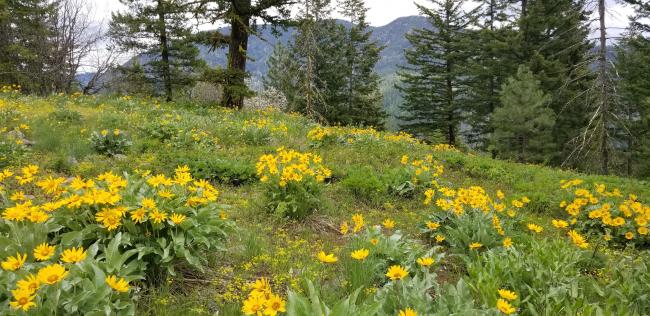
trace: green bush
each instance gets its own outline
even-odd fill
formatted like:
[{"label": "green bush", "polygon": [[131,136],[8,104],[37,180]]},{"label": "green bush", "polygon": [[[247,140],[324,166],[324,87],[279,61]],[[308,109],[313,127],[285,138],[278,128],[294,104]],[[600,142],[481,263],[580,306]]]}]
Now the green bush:
[{"label": "green bush", "polygon": [[265,145],[269,144],[271,140],[271,131],[267,128],[248,127],[243,130],[242,135],[242,139],[245,144],[250,145],[256,146]]},{"label": "green bush", "polygon": [[145,135],[146,135],[150,138],[156,139],[162,141],[167,141],[169,140],[178,133],[178,128],[173,124],[167,120],[159,121],[161,120],[154,120],[141,128]]},{"label": "green bush", "polygon": [[77,123],[82,121],[82,116],[79,112],[63,107],[57,107],[54,111],[49,114],[50,119],[58,122],[67,123]]},{"label": "green bush", "polygon": [[387,172],[386,176],[385,176],[387,184],[388,193],[392,195],[401,197],[406,198],[412,198],[419,192],[418,187],[412,180],[412,176],[411,172],[407,169],[403,168],[394,168]]},{"label": "green bush", "polygon": [[103,130],[99,132],[93,132],[90,139],[90,143],[95,151],[100,154],[109,156],[113,156],[121,154],[125,154],[129,148],[132,144],[127,134],[124,132],[117,129],[113,131]]},{"label": "green bush", "polygon": [[351,170],[346,178],[341,181],[341,185],[343,186],[358,198],[370,200],[382,195],[386,192],[386,186],[371,168],[367,167],[360,168],[355,168]]},{"label": "green bush", "polygon": [[23,157],[27,150],[25,146],[21,143],[17,143],[14,139],[4,137],[0,134],[0,169],[16,163],[18,161]]},{"label": "green bush", "polygon": [[257,180],[255,168],[252,164],[247,163],[240,160],[232,160],[220,158],[213,158],[206,155],[189,158],[184,156],[178,159],[178,165],[188,165],[192,171],[193,175],[198,178],[235,185],[240,185],[252,182]]}]

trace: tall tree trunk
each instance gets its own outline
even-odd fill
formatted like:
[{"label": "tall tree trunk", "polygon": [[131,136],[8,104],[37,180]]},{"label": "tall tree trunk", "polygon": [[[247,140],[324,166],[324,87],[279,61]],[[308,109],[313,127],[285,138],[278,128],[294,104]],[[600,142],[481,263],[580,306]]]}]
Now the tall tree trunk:
[{"label": "tall tree trunk", "polygon": [[158,12],[159,31],[160,33],[159,39],[161,48],[161,52],[163,79],[164,86],[167,102],[172,101],[172,89],[171,74],[169,58],[169,51],[167,34],[165,16],[165,10],[163,0],[158,0],[157,8]]},{"label": "tall tree trunk", "polygon": [[[245,80],[247,57],[247,50],[249,37],[250,19],[251,19],[248,11],[251,5],[251,0],[233,0],[234,17],[231,18],[231,31],[228,58],[228,69],[227,86],[224,97],[226,107],[241,109],[244,103],[244,97],[239,89],[245,86]],[[237,91],[232,91],[234,86]]]},{"label": "tall tree trunk", "polygon": [[606,40],[605,5],[605,0],[598,0],[598,6],[600,29],[599,65],[600,87],[600,96],[602,104],[602,128],[601,151],[601,168],[603,174],[609,174],[609,162],[610,158],[609,147],[608,122],[609,110],[609,99],[608,90],[607,69]]}]

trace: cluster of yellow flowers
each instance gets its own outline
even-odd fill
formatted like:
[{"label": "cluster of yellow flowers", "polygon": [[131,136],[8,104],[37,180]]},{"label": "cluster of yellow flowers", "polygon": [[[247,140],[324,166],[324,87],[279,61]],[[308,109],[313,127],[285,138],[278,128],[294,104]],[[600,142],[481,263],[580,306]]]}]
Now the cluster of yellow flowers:
[{"label": "cluster of yellow flowers", "polygon": [[454,145],[446,144],[437,144],[433,146],[433,151],[438,152],[459,152],[459,151]]},{"label": "cluster of yellow flowers", "polygon": [[345,128],[337,126],[329,127],[323,127],[319,125],[310,130],[307,135],[308,140],[314,143],[320,143],[327,139],[337,138],[343,143],[352,144],[359,141],[383,141],[393,143],[416,144],[422,143],[412,135],[404,132],[395,133],[385,132],[380,132],[372,128]]},{"label": "cluster of yellow flowers", "polygon": [[249,120],[245,120],[243,124],[243,128],[246,129],[252,128],[257,129],[268,129],[273,133],[284,134],[288,134],[288,128],[285,123],[281,122],[277,122],[265,117],[258,118]]},{"label": "cluster of yellow flowers", "polygon": [[[50,263],[44,262],[53,259],[57,248],[47,243],[42,243],[33,249],[34,264],[25,265],[29,255],[17,253],[15,256],[10,256],[1,262],[2,269],[6,271],[11,271],[24,276],[16,282],[16,288],[11,291],[13,298],[9,303],[12,308],[27,311],[37,305],[34,301],[40,289],[44,286],[53,285],[61,281],[68,275],[70,266],[66,270],[66,265],[74,265],[86,259],[88,253],[82,247],[65,249],[59,255],[60,262]],[[107,286],[121,293],[128,292],[129,286],[125,279],[111,275],[105,279]],[[41,266],[35,274],[29,272],[32,268]]]},{"label": "cluster of yellow flowers", "polygon": [[9,85],[4,85],[0,87],[0,93],[20,93],[22,88],[21,85],[16,84],[13,84]]},{"label": "cluster of yellow flowers", "polygon": [[[220,192],[206,180],[194,180],[191,175],[187,166],[177,167],[173,178],[168,178],[164,175],[147,176],[146,183],[156,190],[154,197],[141,197],[138,209],[132,209],[128,202],[123,200],[121,191],[127,187],[128,183],[127,179],[108,172],[100,175],[95,179],[84,179],[77,177],[69,181],[63,178],[48,177],[34,183],[45,195],[54,199],[37,205],[21,191],[14,192],[10,199],[15,204],[5,208],[2,213],[2,219],[19,222],[26,220],[36,223],[41,223],[47,221],[53,212],[61,208],[78,209],[84,206],[100,210],[95,213],[95,219],[110,231],[117,229],[130,210],[130,219],[138,225],[150,220],[157,225],[169,220],[171,225],[179,225],[186,219],[186,215],[174,213],[170,214],[159,209],[159,204],[163,204],[178,195],[189,196],[186,201],[186,206],[195,207],[217,201]],[[20,174],[15,176],[16,181],[21,185],[33,183],[38,171],[38,166],[31,165],[23,168]],[[11,171],[5,169],[0,175],[0,181],[9,178],[13,175]],[[128,204],[119,205],[121,201]]]},{"label": "cluster of yellow flowers", "polygon": [[510,303],[515,300],[516,300],[518,296],[515,292],[505,289],[499,289],[498,292],[499,297],[496,305],[498,310],[504,314],[509,315],[514,313],[518,310]]},{"label": "cluster of yellow flowers", "polygon": [[280,313],[286,312],[286,302],[278,295],[274,294],[267,278],[262,278],[255,281],[251,286],[251,290],[247,299],[243,302],[242,311],[245,315],[263,315],[274,316]]},{"label": "cluster of yellow flowers", "polygon": [[[608,191],[604,184],[594,183],[592,191],[582,186],[584,181],[580,179],[564,180],[560,183],[562,188],[572,193],[573,199],[569,201],[562,201],[559,206],[564,209],[571,218],[569,222],[561,220],[553,220],[553,225],[558,228],[566,228],[571,225],[586,225],[599,227],[606,242],[615,238],[619,240],[633,240],[637,238],[648,238],[649,231],[648,226],[650,219],[650,206],[641,203],[636,195],[632,194],[625,198],[618,188]],[[588,244],[576,231],[570,231],[569,235],[574,244],[582,248],[586,248]]]},{"label": "cluster of yellow flowers", "polygon": [[[353,215],[351,219],[353,224],[354,224],[353,229],[352,227],[354,233],[357,233],[361,231],[365,225],[365,221],[363,215],[362,215],[358,213]],[[349,226],[347,221],[344,221],[340,226],[340,231],[342,235],[344,235],[348,234],[349,230]]]},{"label": "cluster of yellow flowers", "polygon": [[331,170],[322,165],[322,158],[318,155],[310,153],[303,153],[282,147],[277,150],[275,155],[269,154],[261,156],[256,166],[257,174],[261,182],[268,182],[271,180],[281,187],[285,187],[288,183],[295,182],[301,182],[306,179],[314,179],[318,182],[322,182],[331,176]]},{"label": "cluster of yellow flowers", "polygon": [[318,126],[310,130],[307,135],[307,139],[310,141],[315,142],[319,142],[323,141],[326,137],[330,137],[335,135],[335,132],[333,128],[329,127],[323,127],[319,125]]},{"label": "cluster of yellow flowers", "polygon": [[[446,187],[442,187],[438,186],[437,189],[428,189],[425,193],[424,205],[431,204],[437,192],[441,196],[436,199],[435,203],[437,207],[444,211],[450,212],[459,217],[469,212],[479,211],[492,217],[492,225],[497,234],[504,237],[502,244],[504,248],[510,248],[514,245],[511,237],[505,237],[506,233],[502,225],[501,214],[505,214],[508,218],[513,218],[517,215],[517,211],[530,202],[530,199],[526,197],[511,200],[509,207],[506,200],[506,196],[502,191],[498,190],[495,198],[490,197],[482,187],[478,186],[473,186],[466,188],[453,189]],[[425,232],[435,235],[436,242],[441,243],[446,239],[444,235],[437,233],[441,223],[430,220],[425,223]],[[484,245],[479,242],[473,242],[468,245],[469,250],[477,250],[482,249]],[[543,231],[542,227],[532,223],[528,225],[528,229],[537,233]]]},{"label": "cluster of yellow flowers", "polygon": [[[505,213],[510,217],[515,217],[518,209],[522,208],[531,201],[526,197],[516,200],[512,200],[510,209],[504,201],[505,195],[499,190],[496,195],[496,200],[491,198],[481,186],[472,186],[467,188],[452,189],[445,187],[439,187],[437,191],[442,195],[436,201],[436,206],[443,210],[452,212],[458,216],[462,215],[467,208],[476,210],[480,210],[487,214],[493,211],[497,213]],[[424,204],[427,205],[431,203],[436,192],[434,189],[430,189],[425,192],[425,197]]]},{"label": "cluster of yellow flowers", "polygon": [[410,168],[414,169],[414,175],[412,180],[415,184],[419,182],[420,177],[426,176],[427,180],[430,180],[432,185],[437,186],[436,178],[442,175],[444,171],[444,166],[433,159],[433,155],[428,154],[424,159],[410,159],[408,155],[403,155],[400,160],[401,164]]}]

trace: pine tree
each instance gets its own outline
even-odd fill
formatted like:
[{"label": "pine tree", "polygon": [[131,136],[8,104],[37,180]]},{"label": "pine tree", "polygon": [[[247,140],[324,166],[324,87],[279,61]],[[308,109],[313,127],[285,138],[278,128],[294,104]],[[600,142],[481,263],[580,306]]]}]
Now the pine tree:
[{"label": "pine tree", "polygon": [[288,106],[287,109],[293,111],[297,110],[296,101],[298,92],[297,89],[299,78],[299,64],[293,57],[292,53],[289,48],[279,43],[275,46],[272,54],[267,61],[268,71],[266,75],[263,79],[264,88],[273,88],[282,93],[286,97]]},{"label": "pine tree", "polygon": [[346,65],[344,95],[342,104],[338,105],[341,115],[335,121],[345,125],[358,125],[383,127],[386,115],[382,107],[382,97],[379,86],[381,77],[373,70],[380,58],[381,47],[376,42],[371,40],[372,31],[368,30],[369,25],[365,18],[368,10],[363,0],[343,0],[339,3],[342,15],[350,19],[352,24],[347,33],[345,45],[346,50],[345,59]]},{"label": "pine tree", "polygon": [[629,176],[635,175],[644,178],[650,178],[650,162],[647,158],[650,154],[650,81],[648,77],[650,73],[650,41],[642,35],[641,28],[637,28],[638,24],[633,22],[630,31],[618,44],[616,48],[616,56],[615,69],[619,76],[616,82],[621,111],[620,117],[625,129],[615,134],[625,150],[623,172]]},{"label": "pine tree", "polygon": [[648,18],[650,18],[650,0],[621,0],[624,2],[633,5],[635,13],[631,22],[631,27],[635,29],[645,33],[650,32],[650,23],[648,23]]},{"label": "pine tree", "polygon": [[335,30],[335,25],[327,22],[331,12],[331,0],[302,0],[300,9],[298,30],[289,46],[292,58],[297,62],[299,74],[294,91],[298,91],[293,106],[293,110],[300,112],[311,118],[316,119],[322,123],[327,123],[326,112],[327,108],[326,91],[322,88],[326,86],[320,73],[323,63],[327,64],[331,59],[336,57],[323,53],[322,43],[324,38]]},{"label": "pine tree", "polygon": [[406,114],[399,118],[404,122],[400,128],[422,137],[431,136],[436,130],[446,135],[446,141],[450,144],[454,144],[458,141],[457,136],[463,112],[464,100],[468,93],[466,60],[468,56],[469,44],[467,40],[468,27],[473,21],[474,12],[463,12],[464,1],[442,0],[430,0],[436,8],[430,9],[421,5],[417,5],[421,13],[428,18],[432,28],[428,29],[417,29],[406,36],[412,47],[404,52],[408,65],[402,67],[398,74],[402,80],[397,86],[404,96],[404,102],[401,108]]},{"label": "pine tree", "polygon": [[[527,65],[540,82],[543,91],[550,94],[551,99],[549,105],[553,110],[557,119],[553,132],[553,142],[558,147],[550,153],[549,162],[555,165],[560,165],[570,157],[576,145],[573,141],[579,136],[581,128],[587,124],[585,113],[589,105],[585,97],[592,85],[594,77],[589,67],[592,62],[590,52],[593,47],[588,38],[589,32],[588,22],[590,13],[585,10],[585,0],[528,0],[526,13],[519,18],[519,34],[509,44],[511,51],[519,60],[519,64]],[[580,160],[572,160],[575,166]]]},{"label": "pine tree", "polygon": [[516,35],[514,24],[511,14],[512,8],[509,0],[483,0],[477,2],[481,5],[478,16],[479,29],[468,33],[472,38],[476,48],[473,58],[468,59],[468,75],[470,88],[467,103],[468,123],[470,127],[464,132],[464,136],[468,143],[473,147],[485,150],[488,146],[490,136],[493,130],[489,120],[494,110],[499,104],[499,92],[500,88],[507,78],[516,73],[519,62],[510,50],[508,41]]},{"label": "pine tree", "polygon": [[191,28],[188,22],[188,9],[183,1],[159,0],[119,0],[122,4],[128,7],[128,11],[113,13],[110,29],[111,35],[124,50],[137,52],[143,54],[134,58],[140,58],[150,80],[159,86],[168,101],[172,100],[174,90],[189,86],[196,80],[197,74],[204,66],[204,62],[198,58],[199,52],[190,40],[192,35]]},{"label": "pine tree", "polygon": [[263,1],[243,0],[199,0],[194,2],[199,4],[198,8],[194,11],[196,15],[202,16],[213,23],[219,21],[226,22],[230,27],[230,34],[226,35],[218,31],[204,32],[200,38],[200,42],[216,47],[228,46],[228,63],[225,73],[217,72],[211,72],[223,78],[215,78],[210,81],[223,81],[224,86],[224,102],[227,107],[242,109],[244,102],[244,98],[251,95],[252,91],[247,87],[245,80],[249,75],[246,71],[248,43],[250,36],[257,33],[258,24],[276,26],[286,26],[290,21],[291,6],[296,0],[267,0]]},{"label": "pine tree", "polygon": [[553,111],[547,107],[549,96],[543,92],[539,83],[528,68],[521,66],[515,77],[509,78],[502,88],[500,100],[502,105],[495,110],[492,116],[492,122],[494,129],[492,140],[498,156],[523,162],[542,162],[547,158],[546,153],[553,148],[552,143],[552,128],[555,120]]},{"label": "pine tree", "polygon": [[52,87],[48,78],[48,60],[52,47],[49,40],[53,33],[53,20],[56,13],[56,3],[45,0],[21,0],[19,1],[0,1],[0,85],[7,84],[18,84],[22,86],[23,92],[45,94],[52,92]]}]

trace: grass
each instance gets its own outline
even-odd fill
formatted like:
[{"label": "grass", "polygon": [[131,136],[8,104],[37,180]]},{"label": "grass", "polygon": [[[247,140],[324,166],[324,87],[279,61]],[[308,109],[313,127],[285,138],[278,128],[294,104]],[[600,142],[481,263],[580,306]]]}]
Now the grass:
[{"label": "grass", "polygon": [[[515,198],[526,196],[532,199],[524,215],[526,220],[547,223],[564,212],[557,205],[569,195],[558,189],[560,180],[578,178],[619,188],[623,193],[636,193],[641,201],[650,201],[650,186],[646,181],[610,176],[592,175],[534,165],[525,165],[496,160],[477,153],[433,152],[428,145],[383,141],[371,141],[348,144],[338,143],[312,148],[305,135],[316,124],[300,116],[266,111],[239,111],[194,107],[190,105],[162,104],[152,99],[147,100],[107,97],[75,97],[54,96],[49,98],[22,97],[6,100],[4,107],[19,109],[30,128],[26,137],[34,143],[24,157],[16,157],[15,165],[36,162],[51,172],[65,176],[80,175],[93,176],[109,170],[119,173],[136,171],[169,172],[181,163],[193,166],[202,177],[217,182],[222,193],[221,202],[233,206],[228,215],[236,222],[238,229],[222,251],[209,254],[212,266],[205,272],[188,271],[171,278],[160,288],[142,294],[138,304],[139,314],[174,315],[182,312],[191,315],[212,314],[218,311],[225,315],[237,315],[246,294],[246,284],[262,276],[272,278],[276,292],[284,293],[287,287],[300,291],[305,291],[304,278],[319,283],[322,300],[332,302],[350,293],[352,289],[340,290],[355,263],[345,258],[343,266],[324,266],[313,258],[319,250],[342,252],[350,247],[338,232],[339,224],[355,213],[363,214],[367,222],[376,225],[388,217],[396,221],[398,230],[422,247],[432,245],[421,231],[422,224],[432,212],[432,207],[423,205],[421,192],[410,198],[387,195],[384,180],[396,169],[401,167],[400,156],[421,157],[431,154],[446,167],[441,182],[457,186],[480,185],[490,192],[500,190]],[[317,153],[333,171],[334,181],[325,185],[321,207],[304,221],[291,221],[267,215],[263,204],[264,187],[255,179],[254,166],[260,155],[272,152],[280,146]],[[107,157],[93,153],[89,140],[90,132],[116,128],[128,132],[134,143],[124,157]],[[439,283],[453,285],[467,273],[462,260],[450,258],[438,273]],[[360,279],[359,284],[376,283],[371,277],[367,280],[357,271],[353,278]],[[151,135],[163,135],[165,126],[172,126],[171,137],[156,138]],[[250,128],[252,120],[262,120],[254,128]],[[476,276],[476,265],[471,265],[471,276]],[[612,250],[613,259],[624,255]],[[478,298],[477,302],[488,303],[489,298]],[[480,287],[491,288],[481,282]],[[547,231],[549,238],[555,235]]]}]

